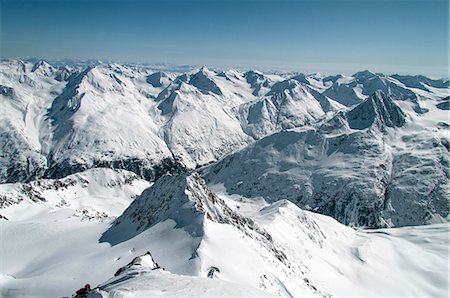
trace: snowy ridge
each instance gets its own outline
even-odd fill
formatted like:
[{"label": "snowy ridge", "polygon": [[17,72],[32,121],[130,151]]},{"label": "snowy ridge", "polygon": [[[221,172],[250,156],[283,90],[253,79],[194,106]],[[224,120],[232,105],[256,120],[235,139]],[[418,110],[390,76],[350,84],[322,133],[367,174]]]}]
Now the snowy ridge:
[{"label": "snowy ridge", "polygon": [[130,293],[136,297],[151,297],[164,296],[177,297],[188,293],[193,296],[198,297],[275,297],[275,296],[249,287],[241,286],[222,281],[196,277],[191,277],[173,274],[162,269],[153,259],[149,251],[145,254],[137,257],[127,265],[119,269],[111,279],[95,288],[88,296],[92,298],[99,297],[127,297]]},{"label": "snowy ridge", "polygon": [[[156,182],[155,187],[150,188],[131,204],[121,217],[116,220],[112,228],[100,239],[114,244],[127,239],[116,239],[120,235],[133,236],[140,233],[158,223],[170,219],[175,220],[177,228],[182,228],[195,237],[202,237],[204,233],[204,221],[206,220],[221,224],[231,224],[248,236],[257,238],[271,250],[280,261],[284,261],[284,255],[271,246],[272,237],[259,227],[250,219],[242,216],[235,212],[220,198],[209,189],[203,179],[196,172],[192,174],[187,174],[163,177]],[[131,235],[126,233],[132,231]]]},{"label": "snowy ridge", "polygon": [[373,95],[350,111],[348,113],[348,121],[350,128],[357,129],[363,129],[372,126],[376,126],[382,129],[385,127],[400,127],[405,124],[406,114],[394,103],[393,98],[378,90]]},{"label": "snowy ridge", "polygon": [[[214,239],[218,229],[230,230],[233,235],[241,235],[244,239],[238,241],[248,249],[253,246],[258,247],[255,257],[267,263],[259,270],[267,270],[269,263],[273,264],[278,269],[268,276],[262,273],[258,282],[258,276],[251,278],[256,286],[259,282],[263,289],[269,289],[278,295],[289,293],[285,288],[287,280],[284,275],[297,276],[297,280],[303,283],[298,287],[304,291],[310,291],[319,295],[320,291],[303,282],[301,266],[297,267],[298,272],[293,270],[294,266],[287,258],[281,247],[274,241],[272,236],[251,219],[240,214],[229,207],[224,200],[218,196],[207,187],[205,181],[197,173],[163,177],[131,204],[121,217],[117,219],[109,230],[102,236],[101,240],[116,245],[139,234],[161,222],[172,219],[176,223],[175,228],[182,229],[198,240],[198,247],[193,253],[191,263],[194,267],[190,271],[203,276],[221,276],[229,273],[222,266],[216,267],[208,264],[211,252],[209,246],[214,245],[208,239]],[[238,278],[230,276],[231,280],[238,282]],[[216,268],[218,273],[214,273],[211,268]],[[304,217],[303,221],[307,222],[309,218]],[[243,271],[242,275],[249,274]],[[218,261],[214,257],[213,262]]]},{"label": "snowy ridge", "polygon": [[[131,231],[142,222],[147,223],[149,219],[159,218],[138,231],[144,235],[164,222],[175,220],[174,228],[182,230],[195,237],[200,237],[192,247],[193,253],[191,257],[185,260],[192,268],[189,275],[229,281],[244,286],[258,288],[272,295],[289,297],[301,295],[311,297],[329,297],[335,295],[345,295],[349,293],[363,295],[383,295],[387,293],[402,296],[411,293],[426,295],[439,295],[446,286],[445,278],[438,277],[438,270],[425,271],[437,278],[428,289],[425,285],[427,280],[417,283],[404,278],[403,274],[393,275],[392,271],[397,272],[404,264],[391,261],[402,259],[393,256],[404,253],[401,247],[406,245],[414,255],[420,249],[413,239],[406,241],[395,235],[404,235],[399,231],[362,232],[346,227],[327,217],[303,211],[291,202],[283,200],[269,204],[228,195],[215,186],[217,193],[210,190],[200,176],[195,173],[168,177],[172,185],[180,185],[184,192],[170,193],[165,194],[169,183],[156,183],[136,201],[108,231],[112,237]],[[152,272],[149,276],[140,275],[117,286],[106,287],[105,291],[111,294],[127,292],[136,293],[148,289],[142,282],[159,278]],[[420,274],[422,266],[432,268],[440,262],[432,252],[428,257],[435,265],[426,265],[420,261],[407,264],[411,274]],[[351,268],[358,268],[366,277],[365,281],[358,284],[353,282],[354,274],[358,274]],[[443,233],[449,228],[448,224],[428,228]],[[163,256],[158,259],[163,267],[169,256]],[[399,287],[395,284],[401,280],[409,286]],[[443,250],[445,242],[433,242]],[[134,226],[130,227],[127,218],[134,218]],[[201,284],[202,279],[192,280],[192,285]],[[169,217],[161,217],[161,210],[166,210]],[[165,278],[178,279],[175,272]],[[149,211],[148,203],[159,207]],[[177,212],[173,204],[182,206]],[[124,224],[128,228],[118,232]],[[385,274],[389,275],[387,279],[379,278]],[[409,234],[411,230],[405,230],[404,236]],[[383,254],[376,247],[383,247]],[[276,247],[276,252],[270,248]]]}]

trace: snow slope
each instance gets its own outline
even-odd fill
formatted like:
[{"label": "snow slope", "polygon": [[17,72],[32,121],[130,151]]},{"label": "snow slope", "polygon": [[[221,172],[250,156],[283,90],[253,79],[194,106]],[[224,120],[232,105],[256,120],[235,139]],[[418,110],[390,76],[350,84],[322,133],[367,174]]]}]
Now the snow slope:
[{"label": "snow slope", "polygon": [[[423,226],[374,230],[355,230],[339,223],[330,217],[302,210],[289,201],[283,200],[269,204],[260,198],[249,198],[227,194],[222,184],[209,188],[197,173],[163,177],[148,189],[113,223],[109,218],[94,217],[87,221],[75,216],[73,206],[51,206],[50,193],[43,193],[49,200],[39,204],[40,212],[23,214],[31,205],[18,204],[8,213],[10,220],[1,220],[2,241],[0,247],[1,258],[1,297],[54,297],[69,296],[87,283],[102,288],[92,293],[92,297],[167,295],[180,296],[191,295],[208,296],[212,295],[246,297],[250,296],[319,297],[349,296],[444,297],[448,290],[447,250],[449,227],[448,223]],[[84,202],[97,202],[97,198],[88,194],[82,196]],[[156,269],[155,262],[166,270]],[[118,215],[118,208],[109,215]],[[146,256],[147,251],[151,253],[152,259]]]},{"label": "snow slope", "polygon": [[[174,219],[176,228],[182,229],[196,239],[192,255],[189,259],[190,274],[221,279],[252,286],[282,296],[310,296],[325,297],[331,295],[393,295],[406,296],[416,292],[426,296],[441,295],[448,285],[447,279],[439,274],[446,270],[441,258],[434,251],[428,255],[433,265],[409,260],[404,265],[399,255],[404,253],[399,246],[406,245],[413,256],[421,246],[409,245],[411,231],[418,228],[404,228],[405,234],[386,231],[357,231],[344,226],[325,216],[303,211],[289,201],[283,200],[268,204],[259,199],[227,195],[219,184],[213,188],[215,192],[208,188],[205,182],[197,173],[163,177],[133,203],[102,237],[102,241],[106,241],[114,245],[125,242],[150,230],[160,222]],[[396,267],[420,274],[432,274],[436,279],[429,288],[429,279],[419,282],[410,280],[407,275],[392,275]],[[445,252],[446,240],[444,235],[448,229],[448,224],[441,224],[433,243]],[[363,272],[365,282],[355,284],[354,277]],[[392,279],[407,278],[404,288],[394,286],[399,282]],[[381,255],[377,247],[382,247],[385,252]],[[398,240],[394,235],[402,235]],[[407,241],[400,238],[406,235]],[[428,268],[422,272],[422,266]],[[159,263],[164,264],[163,258]]]},{"label": "snow slope", "polygon": [[177,297],[181,296],[202,297],[274,297],[274,295],[247,287],[215,279],[215,280],[204,278],[171,274],[160,267],[153,259],[150,253],[147,253],[134,259],[127,265],[119,269],[115,274],[115,276],[94,290],[88,297],[129,297],[130,294],[136,297]]},{"label": "snow slope", "polygon": [[0,103],[0,137],[1,141],[0,160],[0,182],[26,181],[37,176],[42,176],[46,163],[46,155],[49,149],[49,143],[50,127],[45,118],[46,109],[51,105],[53,97],[62,91],[63,84],[47,76],[47,72],[51,73],[54,69],[47,64],[38,62],[35,66],[18,60],[0,62],[0,80],[1,84]]},{"label": "snow slope", "polygon": [[251,140],[242,130],[239,122],[233,113],[232,108],[245,101],[219,83],[214,82],[218,78],[213,72],[206,69],[201,69],[190,78],[188,83],[178,80],[163,91],[158,98],[158,108],[165,120],[162,131],[167,144],[176,158],[183,164],[190,168],[194,168],[198,165],[203,165],[216,160],[235,150],[248,144]]},{"label": "snow slope", "polygon": [[341,109],[344,107],[330,99],[305,85],[300,84],[297,80],[290,79],[275,83],[269,92],[263,97],[257,100],[241,106],[241,114],[244,130],[248,134],[254,138],[258,139],[280,130],[309,125],[315,122],[327,112]]},{"label": "snow slope", "polygon": [[[151,184],[133,173],[123,170],[101,169],[92,169],[73,174],[61,179],[41,179],[26,183],[8,183],[0,185],[1,202],[0,207],[0,215],[4,218],[13,220],[24,219],[39,215],[42,211],[44,217],[46,212],[51,212],[62,209],[73,210],[73,216],[78,217],[82,220],[103,219],[120,215],[123,210],[128,207],[132,200]],[[29,209],[28,213],[21,211]]]}]

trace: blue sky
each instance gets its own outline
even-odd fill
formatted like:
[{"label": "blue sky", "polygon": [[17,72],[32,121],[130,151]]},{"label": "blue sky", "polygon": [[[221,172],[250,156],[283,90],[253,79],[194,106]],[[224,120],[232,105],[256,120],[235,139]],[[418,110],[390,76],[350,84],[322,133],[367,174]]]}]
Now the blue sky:
[{"label": "blue sky", "polygon": [[348,73],[364,69],[389,73],[417,73],[434,76],[448,76],[449,5],[447,0],[382,0],[378,1],[364,0],[263,0],[212,0],[208,1],[170,0],[163,1],[149,0],[108,1],[104,0],[27,0],[1,0],[1,57],[40,57],[50,59],[74,58],[79,59],[105,59],[127,62],[160,62],[224,67],[293,70],[309,72]]}]

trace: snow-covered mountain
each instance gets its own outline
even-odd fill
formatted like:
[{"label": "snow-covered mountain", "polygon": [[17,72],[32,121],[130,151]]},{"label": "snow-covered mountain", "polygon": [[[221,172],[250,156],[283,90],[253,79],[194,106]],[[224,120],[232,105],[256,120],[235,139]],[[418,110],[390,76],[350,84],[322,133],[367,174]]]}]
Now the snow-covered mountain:
[{"label": "snow-covered mountain", "polygon": [[[98,287],[90,297],[172,295],[187,291],[194,296],[300,296],[321,297],[344,296],[443,296],[449,290],[445,272],[450,195],[449,81],[429,79],[423,76],[386,75],[363,71],[350,76],[310,74],[265,74],[259,71],[215,70],[204,68],[172,69],[156,66],[93,63],[53,64],[43,61],[4,60],[0,62],[0,215],[2,234],[0,284],[0,296],[68,296],[87,283]],[[357,230],[353,228],[392,228],[379,230]]]},{"label": "snow-covered mountain", "polygon": [[258,139],[274,132],[291,128],[310,125],[316,121],[327,112],[336,111],[343,108],[343,106],[332,100],[306,85],[300,83],[294,79],[289,79],[278,82],[272,86],[271,90],[262,97],[254,101],[248,103],[241,106],[242,125],[245,132],[254,138]]},{"label": "snow-covered mountain", "polygon": [[[129,170],[150,181],[154,181],[166,173],[176,173],[219,161],[208,170],[207,178],[215,183],[224,183],[230,192],[249,196],[260,195],[270,201],[286,198],[302,207],[330,215],[344,223],[371,227],[419,224],[441,220],[447,216],[448,179],[448,116],[444,105],[448,102],[448,81],[431,80],[421,76],[387,76],[366,71],[359,72],[350,77],[340,75],[332,77],[298,74],[287,78],[250,71],[244,73],[234,70],[218,72],[204,68],[185,73],[179,73],[113,64],[55,67],[44,61],[33,64],[16,60],[1,62],[2,92],[0,96],[3,110],[0,121],[2,132],[1,176],[3,182],[27,182],[37,178],[60,178],[92,168],[104,167]],[[421,164],[431,167],[420,177],[415,169]]]},{"label": "snow-covered mountain", "polygon": [[261,140],[205,169],[207,179],[212,184],[223,184],[229,193],[242,195],[247,197],[260,196],[271,203],[283,199],[289,200],[304,208],[332,216],[344,224],[371,227],[415,225],[443,221],[448,217],[450,192],[449,187],[448,163],[450,156],[448,146],[448,130],[440,126],[448,115],[437,111],[433,124],[425,127],[418,126],[419,120],[411,107],[408,114],[394,102],[393,97],[377,91],[365,101],[348,111],[341,111],[317,123],[311,127],[303,127],[273,134]]}]

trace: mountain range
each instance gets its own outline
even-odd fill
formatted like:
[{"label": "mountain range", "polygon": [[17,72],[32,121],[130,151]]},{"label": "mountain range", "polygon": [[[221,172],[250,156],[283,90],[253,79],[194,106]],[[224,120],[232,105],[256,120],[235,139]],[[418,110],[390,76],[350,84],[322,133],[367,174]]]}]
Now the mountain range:
[{"label": "mountain range", "polygon": [[[448,232],[450,187],[449,100],[449,81],[416,75],[387,75],[363,71],[351,75],[291,74],[266,74],[259,71],[219,70],[203,68],[162,69],[146,65],[87,63],[53,65],[45,61],[2,60],[0,64],[0,219],[6,243],[0,250],[5,259],[0,277],[1,295],[64,296],[89,282],[99,286],[91,297],[125,296],[132,289],[137,289],[136,296],[161,295],[173,284],[167,295],[181,293],[185,284],[194,284],[191,294],[208,287],[223,289],[214,294],[255,296],[320,297],[355,295],[413,295],[438,296],[448,291],[448,279],[441,276],[445,262],[445,236]],[[61,270],[73,278],[62,284],[57,270]],[[144,285],[150,281],[162,289],[149,289]],[[36,252],[24,257],[29,246],[36,247]],[[241,286],[230,291],[232,282]],[[120,267],[124,268],[118,275],[111,277]],[[90,274],[85,268],[94,266]],[[412,260],[421,253],[422,259]]]}]

